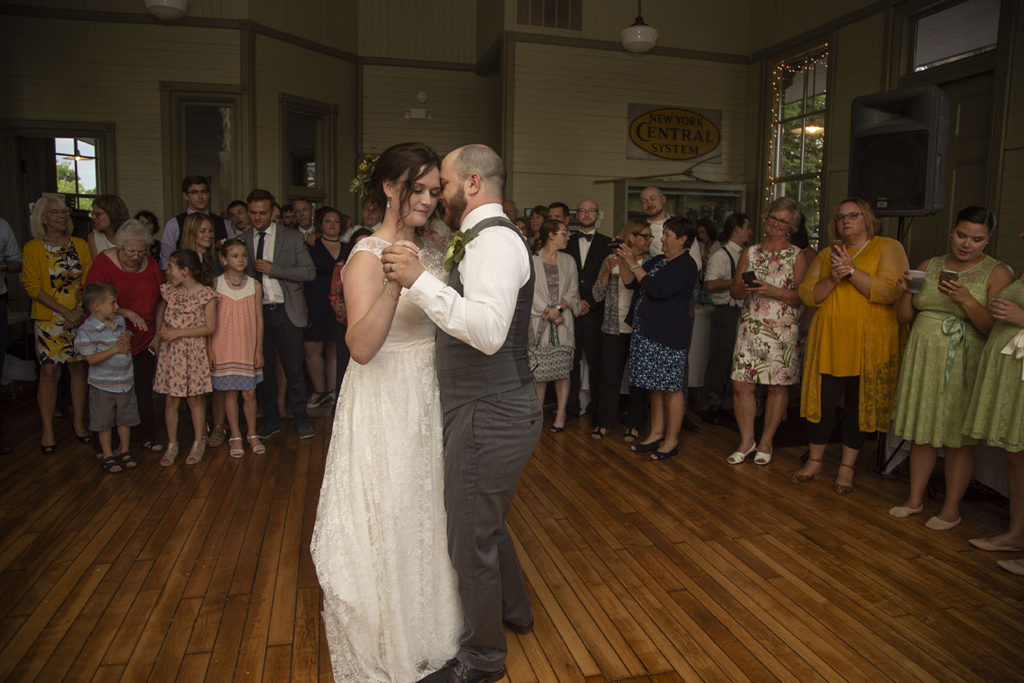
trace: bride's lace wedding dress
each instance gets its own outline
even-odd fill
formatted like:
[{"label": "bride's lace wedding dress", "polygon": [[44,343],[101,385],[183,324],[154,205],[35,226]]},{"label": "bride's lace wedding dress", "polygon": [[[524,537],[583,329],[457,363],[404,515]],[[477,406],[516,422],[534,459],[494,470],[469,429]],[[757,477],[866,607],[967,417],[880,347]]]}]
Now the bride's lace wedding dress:
[{"label": "bride's lace wedding dress", "polygon": [[[416,305],[401,297],[387,339],[374,358],[366,365],[350,362],[339,394],[311,546],[311,551],[324,598],[323,616],[335,681],[381,681],[408,683],[440,667],[457,652],[462,620],[455,575],[447,551],[444,501],[442,422],[434,360],[434,325]],[[418,258],[427,270],[443,278],[443,250],[427,241]],[[351,254],[368,249],[378,257],[388,243],[373,236],[360,241]]]}]

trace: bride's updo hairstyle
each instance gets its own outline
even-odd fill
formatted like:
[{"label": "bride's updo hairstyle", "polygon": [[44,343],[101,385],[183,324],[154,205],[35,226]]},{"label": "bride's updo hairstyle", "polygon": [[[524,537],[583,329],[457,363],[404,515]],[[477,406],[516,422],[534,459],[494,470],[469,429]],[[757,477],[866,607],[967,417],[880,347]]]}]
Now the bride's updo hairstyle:
[{"label": "bride's updo hairstyle", "polygon": [[[382,153],[376,163],[367,190],[367,198],[383,211],[387,205],[388,199],[383,190],[383,185],[385,181],[401,185],[399,200],[399,210],[403,206],[412,194],[412,188],[415,182],[431,171],[440,168],[440,159],[430,147],[418,142],[394,144]],[[405,216],[399,216],[400,220]]]}]

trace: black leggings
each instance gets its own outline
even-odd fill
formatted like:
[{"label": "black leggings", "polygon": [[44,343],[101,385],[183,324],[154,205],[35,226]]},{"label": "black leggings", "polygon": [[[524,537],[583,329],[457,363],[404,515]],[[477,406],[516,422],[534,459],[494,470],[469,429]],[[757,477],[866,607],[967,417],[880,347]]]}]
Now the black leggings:
[{"label": "black leggings", "polygon": [[828,444],[835,425],[836,413],[841,398],[845,398],[841,427],[842,442],[845,447],[860,451],[867,437],[867,433],[859,430],[859,376],[843,377],[821,374],[820,409],[821,421],[817,423],[808,422],[808,435],[810,444]]}]

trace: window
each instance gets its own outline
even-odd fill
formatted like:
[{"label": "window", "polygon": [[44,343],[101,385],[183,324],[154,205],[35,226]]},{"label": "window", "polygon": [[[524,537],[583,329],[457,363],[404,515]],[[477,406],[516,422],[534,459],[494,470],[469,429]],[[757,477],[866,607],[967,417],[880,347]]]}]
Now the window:
[{"label": "window", "polygon": [[983,53],[995,50],[997,41],[1000,6],[1000,0],[969,0],[947,9],[915,19],[914,70],[921,71]]},{"label": "window", "polygon": [[582,17],[582,0],[518,0],[517,7],[517,23],[525,25],[581,31]]},{"label": "window", "polygon": [[283,95],[281,99],[282,145],[282,183],[288,202],[298,198],[306,199],[315,205],[322,205],[328,201],[328,188],[333,188],[334,166],[333,142],[336,116],[332,105]]},{"label": "window", "polygon": [[58,137],[53,140],[56,169],[57,192],[65,195],[65,200],[69,209],[86,211],[91,210],[93,201],[99,190],[97,163],[97,142],[96,138]]},{"label": "window", "polygon": [[772,102],[769,141],[769,157],[768,180],[765,199],[767,203],[783,196],[789,196],[798,200],[803,206],[807,230],[815,244],[820,218],[824,151],[828,46],[811,54],[777,64],[772,75]]}]

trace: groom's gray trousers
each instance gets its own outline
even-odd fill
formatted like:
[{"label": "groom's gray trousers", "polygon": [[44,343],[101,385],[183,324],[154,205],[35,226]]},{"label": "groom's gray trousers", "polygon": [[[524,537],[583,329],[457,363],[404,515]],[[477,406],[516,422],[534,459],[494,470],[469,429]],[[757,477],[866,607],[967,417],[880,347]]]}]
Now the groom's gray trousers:
[{"label": "groom's gray trousers", "polygon": [[479,670],[496,671],[502,667],[507,651],[503,619],[521,625],[533,620],[520,565],[506,523],[523,469],[539,440],[542,417],[534,386],[531,382],[515,389],[471,401],[444,413],[445,482],[449,553],[459,578],[459,591],[466,622],[457,659]]}]

